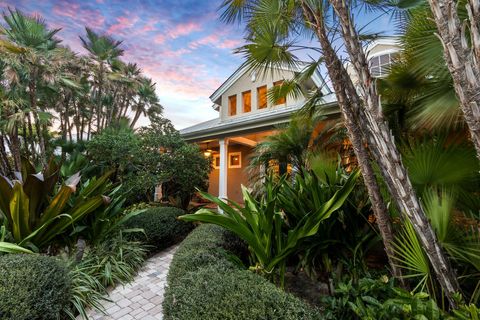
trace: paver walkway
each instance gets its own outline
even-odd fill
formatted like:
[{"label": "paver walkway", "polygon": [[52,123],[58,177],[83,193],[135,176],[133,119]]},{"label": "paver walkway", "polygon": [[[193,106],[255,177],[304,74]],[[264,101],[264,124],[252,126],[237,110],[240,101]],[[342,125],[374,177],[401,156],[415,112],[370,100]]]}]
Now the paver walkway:
[{"label": "paver walkway", "polygon": [[163,319],[162,306],[164,295],[167,274],[173,255],[176,250],[177,246],[172,246],[147,260],[144,266],[138,273],[133,281],[125,286],[119,285],[110,292],[109,298],[112,302],[105,301],[103,304],[107,314],[96,311],[89,312],[90,319],[97,320],[108,320],[112,319],[119,320],[124,320],[139,319],[146,320]]}]

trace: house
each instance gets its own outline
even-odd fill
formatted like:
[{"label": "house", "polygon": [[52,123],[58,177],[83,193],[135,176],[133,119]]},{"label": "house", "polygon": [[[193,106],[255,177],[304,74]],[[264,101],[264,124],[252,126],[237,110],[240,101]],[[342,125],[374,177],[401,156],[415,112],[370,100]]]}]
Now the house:
[{"label": "house", "polygon": [[[274,86],[281,85],[282,81],[293,78],[295,74],[301,71],[306,66],[300,65],[295,68],[289,67],[278,68],[262,76],[251,72],[245,67],[238,68],[210,97],[214,109],[219,113],[217,118],[186,128],[180,131],[183,138],[187,141],[198,144],[205,156],[212,157],[213,167],[209,179],[209,193],[217,196],[241,202],[242,198],[240,185],[249,185],[249,174],[246,169],[249,164],[249,157],[256,145],[270,135],[274,134],[277,126],[288,123],[292,115],[306,103],[306,96],[299,98],[288,98],[272,103],[267,98],[267,91]],[[372,71],[377,77],[385,74],[394,56],[394,52],[398,52],[398,45],[392,39],[380,39],[370,45],[368,49]],[[339,114],[334,93],[330,90],[319,72],[315,72],[311,78],[303,84],[305,93],[315,88],[321,90],[323,97],[322,102],[317,108],[324,108],[324,114],[333,117],[339,118]]]}]

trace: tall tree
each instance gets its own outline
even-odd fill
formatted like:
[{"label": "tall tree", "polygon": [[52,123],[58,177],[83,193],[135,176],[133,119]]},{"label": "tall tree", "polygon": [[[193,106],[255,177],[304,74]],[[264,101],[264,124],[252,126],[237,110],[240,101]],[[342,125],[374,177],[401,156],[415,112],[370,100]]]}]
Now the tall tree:
[{"label": "tall tree", "polygon": [[[438,32],[438,34],[444,48],[444,56],[449,70],[452,75],[455,91],[459,100],[465,121],[469,129],[470,135],[477,151],[477,156],[480,160],[480,49],[480,0],[457,1],[449,0],[428,0]],[[466,17],[462,13],[462,7],[466,8]]]},{"label": "tall tree", "polygon": [[[454,305],[453,294],[459,290],[458,284],[433,230],[419,203],[388,127],[379,109],[378,97],[359,38],[351,20],[351,13],[346,3],[333,2],[337,16],[331,9],[330,3],[312,0],[290,1],[227,1],[223,4],[227,7],[225,16],[229,21],[238,18],[246,18],[250,34],[248,39],[252,44],[245,46],[243,52],[253,61],[252,65],[258,67],[279,64],[291,64],[295,62],[295,57],[292,53],[293,48],[298,50],[289,38],[300,30],[310,32],[318,41],[320,50],[337,98],[352,145],[358,159],[372,202],[377,200],[372,196],[378,188],[365,145],[368,141],[368,147],[380,169],[383,178],[392,196],[401,212],[412,221],[436,273],[437,277],[452,305]],[[340,20],[346,46],[360,80],[360,96],[333,45],[329,27],[335,30],[335,26],[328,25],[333,21],[332,16]],[[387,251],[391,244],[391,227],[382,230],[382,234],[386,234],[384,241]],[[386,214],[374,207],[375,215]],[[354,51],[361,56],[352,58]],[[384,216],[388,225],[388,215]]]}]

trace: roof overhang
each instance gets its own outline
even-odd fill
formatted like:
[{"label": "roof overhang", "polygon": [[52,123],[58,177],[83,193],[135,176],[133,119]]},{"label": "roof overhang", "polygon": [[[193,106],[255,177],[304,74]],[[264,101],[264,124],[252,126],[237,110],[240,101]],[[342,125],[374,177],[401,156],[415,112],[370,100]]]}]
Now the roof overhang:
[{"label": "roof overhang", "polygon": [[[207,140],[256,132],[272,129],[279,125],[284,124],[289,122],[293,113],[299,110],[297,106],[296,108],[286,108],[273,113],[267,112],[263,115],[260,113],[255,117],[250,118],[243,121],[228,121],[222,122],[212,128],[207,128],[191,132],[181,133],[184,140],[191,142],[195,142]],[[332,101],[321,105],[320,107],[324,109],[322,113],[326,116],[338,115],[339,111],[338,106],[336,101]]]}]

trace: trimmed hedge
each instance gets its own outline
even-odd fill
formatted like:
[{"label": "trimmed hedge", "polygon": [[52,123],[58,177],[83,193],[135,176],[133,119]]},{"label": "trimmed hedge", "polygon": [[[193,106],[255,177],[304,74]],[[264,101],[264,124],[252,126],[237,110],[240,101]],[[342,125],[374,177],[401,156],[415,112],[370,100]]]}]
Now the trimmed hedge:
[{"label": "trimmed hedge", "polygon": [[131,233],[129,237],[136,241],[141,241],[149,245],[154,249],[150,251],[157,252],[183,240],[188,233],[193,229],[193,224],[178,220],[177,217],[186,214],[183,210],[173,207],[153,207],[138,215],[133,217],[126,222],[125,228],[140,228],[144,230],[144,233],[137,232],[135,233]]},{"label": "trimmed hedge", "polygon": [[175,254],[170,268],[167,280],[168,284],[163,305],[165,320],[198,320],[202,319],[219,320],[247,319],[260,320],[285,319],[285,320],[320,319],[321,317],[318,311],[297,297],[283,291],[262,277],[247,270],[238,263],[238,259],[232,259],[232,253],[225,249],[232,246],[224,240],[232,238],[222,228],[211,225],[201,225],[190,234],[182,243]]},{"label": "trimmed hedge", "polygon": [[43,320],[58,319],[64,306],[68,305],[70,298],[70,280],[68,271],[65,265],[55,258],[46,256],[22,254],[7,254],[0,257],[0,319],[7,320],[29,320],[34,319]]}]

